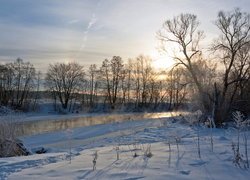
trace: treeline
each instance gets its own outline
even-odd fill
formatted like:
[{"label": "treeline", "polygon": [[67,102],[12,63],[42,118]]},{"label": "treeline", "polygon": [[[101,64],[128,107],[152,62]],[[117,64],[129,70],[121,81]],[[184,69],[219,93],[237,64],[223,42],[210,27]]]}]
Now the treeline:
[{"label": "treeline", "polygon": [[41,95],[41,87],[49,93],[52,97],[56,111],[71,112],[82,110],[87,111],[110,111],[114,110],[131,111],[143,111],[170,110],[175,109],[187,102],[187,97],[188,91],[187,87],[188,75],[182,68],[175,68],[168,72],[166,71],[159,72],[152,67],[152,58],[141,55],[134,59],[129,59],[126,64],[120,56],[113,56],[110,60],[105,59],[100,67],[95,64],[90,65],[87,69],[83,66],[76,62],[66,63],[60,63],[50,64],[45,77],[42,78],[40,73],[37,73],[33,65],[29,63],[25,63],[22,59],[18,58],[14,63],[0,65],[1,70],[0,75],[0,101],[2,106],[9,106],[15,109],[26,110],[36,107],[37,100]]},{"label": "treeline", "polygon": [[[56,63],[50,65],[44,78],[44,86],[53,99],[55,105],[55,109],[71,112],[77,109],[91,111],[107,111],[118,110],[129,111],[170,110],[177,109],[184,105],[189,105],[193,110],[197,109],[201,109],[205,115],[210,115],[217,125],[221,125],[225,120],[230,119],[231,113],[236,110],[240,110],[246,114],[250,112],[250,17],[249,13],[242,12],[238,9],[228,12],[220,11],[214,23],[219,32],[218,36],[213,42],[205,47],[200,43],[204,37],[204,32],[199,29],[199,22],[196,16],[191,14],[181,14],[164,22],[162,27],[157,34],[163,52],[169,51],[171,47],[175,47],[174,59],[176,63],[171,70],[159,72],[152,67],[152,61],[149,57],[141,55],[133,59],[130,59],[125,63],[120,56],[115,56],[110,59],[105,59],[99,67],[94,64],[90,65],[87,69],[76,62],[68,63]],[[16,62],[0,66],[0,104],[6,106],[10,106],[14,108],[21,109],[32,102],[35,105],[41,82],[41,76],[30,63],[24,63],[20,58]],[[210,53],[209,57],[204,55]],[[57,106],[59,101],[60,107]]]},{"label": "treeline", "polygon": [[181,70],[173,74],[176,76],[178,74],[178,79],[172,75],[170,77],[168,72],[157,72],[152,66],[152,61],[149,57],[141,55],[134,59],[129,59],[127,63],[125,63],[120,56],[114,56],[110,59],[105,59],[100,67],[94,64],[90,65],[88,69],[75,62],[66,64],[64,63],[58,63],[50,65],[45,79],[46,83],[45,86],[52,94],[55,102],[58,101],[61,103],[63,109],[71,111],[80,103],[81,107],[90,111],[108,111],[112,110],[133,111],[150,111],[162,109],[169,110],[177,108],[186,101],[186,96],[187,94],[185,90],[186,85],[184,84],[180,87],[180,80],[186,78]]},{"label": "treeline", "polygon": [[36,103],[33,91],[38,88],[39,90],[39,84],[40,74],[36,72],[35,68],[32,64],[28,62],[24,62],[22,59],[18,58],[15,62],[2,65],[0,63],[0,105],[5,106],[9,106],[13,108],[13,109],[17,109],[21,110],[28,109],[32,106],[31,105],[35,106]]}]

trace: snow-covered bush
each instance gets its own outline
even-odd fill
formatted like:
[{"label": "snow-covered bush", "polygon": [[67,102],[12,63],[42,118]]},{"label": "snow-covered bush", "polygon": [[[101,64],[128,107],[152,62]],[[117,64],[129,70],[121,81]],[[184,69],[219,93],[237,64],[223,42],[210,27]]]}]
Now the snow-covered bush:
[{"label": "snow-covered bush", "polygon": [[[242,167],[249,168],[248,151],[248,145],[247,141],[248,137],[248,131],[247,131],[250,126],[250,121],[249,119],[245,119],[243,114],[239,111],[237,111],[233,113],[233,120],[234,120],[237,131],[237,138],[236,143],[234,142],[232,142],[232,148],[234,155],[233,162],[234,162],[236,166]],[[244,154],[243,156],[240,152],[240,134],[242,134],[243,138],[244,150]],[[245,160],[243,159],[244,157],[245,155]]]},{"label": "snow-covered bush", "polygon": [[66,132],[65,132],[67,137],[69,150],[69,157],[70,163],[71,165],[72,153],[71,151],[72,147],[72,136],[73,130],[68,128],[67,130],[66,128]]},{"label": "snow-covered bush", "polygon": [[199,158],[201,158],[200,143],[200,133],[201,123],[202,111],[199,110],[195,112],[185,116],[185,118],[190,125],[193,126],[197,133],[197,150]]},{"label": "snow-covered bush", "polygon": [[168,159],[168,164],[170,168],[171,164],[171,144],[170,139],[167,144],[168,144],[168,150],[169,154]]},{"label": "snow-covered bush", "polygon": [[177,149],[178,156],[178,158],[180,153],[179,150],[179,144],[181,141],[181,137],[177,136],[175,136],[175,140]]},{"label": "snow-covered bush", "polygon": [[92,160],[93,164],[93,171],[96,170],[96,166],[98,155],[98,151],[96,150],[93,155],[93,162]]},{"label": "snow-covered bush", "polygon": [[139,144],[135,142],[132,144],[128,144],[128,148],[132,154],[133,157],[135,158],[139,156],[139,155],[138,151],[141,150],[140,144]]},{"label": "snow-covered bush", "polygon": [[145,146],[143,146],[144,156],[148,158],[151,158],[153,155],[151,149],[151,144],[147,144],[145,148]]},{"label": "snow-covered bush", "polygon": [[214,149],[214,145],[213,132],[213,128],[216,128],[214,121],[215,120],[211,117],[208,117],[207,122],[208,120],[208,125],[210,132],[210,140],[211,150],[213,153]]},{"label": "snow-covered bush", "polygon": [[116,153],[116,158],[117,162],[120,158],[119,159],[120,155],[119,157],[120,153],[119,155],[120,151],[120,148],[118,144],[114,149],[115,149]]}]

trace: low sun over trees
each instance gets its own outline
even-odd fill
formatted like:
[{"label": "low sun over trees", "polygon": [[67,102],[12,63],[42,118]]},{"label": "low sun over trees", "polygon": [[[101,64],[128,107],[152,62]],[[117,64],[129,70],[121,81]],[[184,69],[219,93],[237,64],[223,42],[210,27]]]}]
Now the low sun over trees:
[{"label": "low sun over trees", "polygon": [[174,59],[176,62],[176,66],[182,66],[189,72],[193,82],[196,87],[203,106],[203,110],[205,111],[209,109],[206,96],[204,92],[204,87],[201,81],[199,81],[199,75],[195,68],[195,63],[199,60],[202,55],[202,50],[200,47],[200,41],[204,38],[203,31],[198,30],[199,22],[196,15],[190,14],[181,14],[178,16],[176,16],[172,19],[164,22],[162,28],[158,31],[157,36],[160,41],[162,45],[161,48],[164,51],[168,51],[166,48],[169,43],[176,45],[180,52],[175,52]]},{"label": "low sun over trees", "polygon": [[[54,104],[57,111],[67,112],[86,111],[84,112],[138,111],[177,110],[175,109],[185,108],[195,110],[201,109],[205,116],[209,116],[214,119],[216,124],[220,126],[229,118],[234,110],[250,113],[250,14],[237,9],[228,12],[220,11],[214,24],[218,31],[218,37],[210,44],[205,44],[201,41],[205,38],[203,31],[199,30],[199,22],[196,15],[190,14],[180,14],[164,22],[162,27],[157,33],[157,38],[161,45],[161,51],[165,53],[171,53],[175,63],[171,68],[162,70],[157,69],[153,66],[151,57],[144,55],[140,55],[127,61],[118,56],[114,56],[109,59],[104,59],[100,65],[92,64],[85,69],[83,66],[75,62],[50,64],[44,77],[40,72],[37,72],[32,64],[19,58],[13,63],[0,64],[0,106],[8,106],[14,109],[23,110],[29,109],[32,104],[34,110],[36,106],[37,100],[42,94],[47,98],[47,94],[41,90],[46,90]],[[57,104],[61,105],[59,110]]]},{"label": "low sun over trees", "polygon": [[[176,48],[173,57],[176,62],[175,66],[182,66],[189,73],[190,79],[190,83],[194,84],[199,98],[197,99],[201,102],[203,113],[212,115],[217,125],[221,125],[226,119],[230,118],[231,112],[235,109],[243,109],[239,106],[244,99],[239,98],[239,94],[249,94],[249,89],[245,89],[249,83],[249,68],[250,24],[250,14],[242,12],[238,9],[233,10],[235,11],[228,12],[220,11],[215,24],[220,32],[220,34],[213,44],[211,50],[214,52],[218,52],[214,58],[220,60],[217,65],[212,63],[209,59],[204,56],[204,51],[201,47],[200,42],[204,37],[203,32],[198,30],[199,22],[196,16],[191,14],[182,14],[164,22],[162,28],[158,31],[157,36],[161,43],[161,49],[164,51],[169,53],[169,45],[174,44]],[[216,67],[218,67],[218,71],[216,71]]]},{"label": "low sun over trees", "polygon": [[[167,107],[168,96],[167,95],[167,79],[160,79],[159,74],[152,66],[152,58],[141,55],[133,59],[131,59],[125,64],[120,56],[113,56],[110,60],[104,59],[100,67],[92,63],[86,71],[81,65],[74,63],[58,63],[50,65],[45,78],[45,87],[52,96],[56,106],[58,99],[60,103],[63,111],[75,111],[71,106],[72,101],[82,107],[81,110],[92,111],[102,111],[117,110],[123,107],[123,110],[128,111],[133,111],[156,110],[159,106],[163,106]],[[168,72],[160,73],[165,78]]]}]

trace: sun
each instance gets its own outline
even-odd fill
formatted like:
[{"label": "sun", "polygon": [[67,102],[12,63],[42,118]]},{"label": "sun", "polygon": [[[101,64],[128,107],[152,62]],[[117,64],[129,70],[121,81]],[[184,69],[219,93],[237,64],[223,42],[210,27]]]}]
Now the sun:
[{"label": "sun", "polygon": [[75,60],[71,60],[69,57],[68,59],[64,59],[63,62],[63,63],[67,64],[75,62],[73,61]]},{"label": "sun", "polygon": [[152,66],[157,69],[167,69],[171,67],[175,64],[175,61],[169,56],[165,55],[161,55],[155,50],[150,53],[150,57],[152,58]]}]

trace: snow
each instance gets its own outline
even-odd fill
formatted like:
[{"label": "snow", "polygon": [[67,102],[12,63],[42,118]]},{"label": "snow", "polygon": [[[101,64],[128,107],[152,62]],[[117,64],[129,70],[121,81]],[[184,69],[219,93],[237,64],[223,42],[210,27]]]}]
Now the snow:
[{"label": "snow", "polygon": [[[213,129],[214,150],[212,153],[210,142],[210,129],[203,127],[199,127],[201,152],[201,158],[198,157],[197,148],[197,128],[187,123],[169,118],[161,119],[119,122],[104,124],[42,134],[21,137],[25,145],[32,150],[38,147],[43,147],[49,150],[47,154],[35,154],[30,156],[24,157],[0,158],[0,179],[11,179],[9,180],[22,179],[124,179],[128,180],[137,179],[211,179],[249,179],[250,171],[247,169],[236,167],[233,163],[232,141],[236,139],[236,132],[232,129]],[[97,151],[98,155],[96,168],[93,172],[93,154]],[[144,155],[146,150],[150,144],[153,157],[147,157]],[[116,160],[116,149],[119,145],[120,160]],[[140,156],[137,157],[133,156],[135,152]],[[171,150],[169,150],[169,142],[171,145]],[[71,155],[71,163],[69,157]],[[177,147],[178,142],[179,151]]]}]

